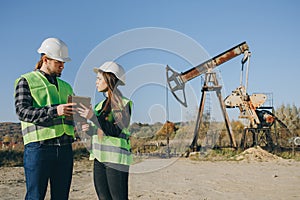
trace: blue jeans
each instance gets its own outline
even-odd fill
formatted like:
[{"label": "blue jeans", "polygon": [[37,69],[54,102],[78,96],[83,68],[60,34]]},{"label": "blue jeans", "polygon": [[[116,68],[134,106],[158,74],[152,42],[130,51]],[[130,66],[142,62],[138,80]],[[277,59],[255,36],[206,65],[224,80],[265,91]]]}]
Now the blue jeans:
[{"label": "blue jeans", "polygon": [[73,155],[72,148],[71,144],[60,146],[50,146],[44,145],[39,142],[33,142],[25,145],[24,154],[24,166],[26,182],[26,188],[27,190],[25,198],[27,200],[43,200],[45,197],[49,180],[50,180],[50,184],[51,200],[67,200],[69,196],[69,192],[71,184],[73,167]]}]

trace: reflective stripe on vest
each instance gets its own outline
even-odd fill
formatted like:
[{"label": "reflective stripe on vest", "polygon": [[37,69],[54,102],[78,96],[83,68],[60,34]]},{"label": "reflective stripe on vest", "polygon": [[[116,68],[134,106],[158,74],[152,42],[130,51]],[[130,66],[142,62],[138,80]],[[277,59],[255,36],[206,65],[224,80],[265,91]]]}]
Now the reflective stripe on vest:
[{"label": "reflective stripe on vest", "polygon": [[92,152],[90,158],[91,159],[95,158],[99,161],[101,162],[118,163],[116,164],[130,165],[132,162],[133,158],[132,158],[130,141],[129,139],[125,139],[114,137],[108,136],[104,136],[100,139],[99,140],[98,135],[94,135],[92,139],[93,143],[92,144]]},{"label": "reflective stripe on vest", "polygon": [[[94,135],[92,138],[92,151],[90,156],[90,160],[95,158],[99,161],[101,162],[118,163],[116,164],[130,165],[132,162],[131,146],[129,138],[130,135],[129,128],[124,128],[119,136],[120,137],[104,136],[102,138],[98,138],[98,135]],[[131,109],[132,107],[132,101],[124,97],[122,98],[123,102],[123,106],[129,103]],[[99,113],[97,112],[101,109],[104,101],[101,101],[100,103],[95,106],[95,113]]]},{"label": "reflective stripe on vest", "polygon": [[[73,95],[73,90],[69,84],[57,78],[58,90],[55,85],[51,84],[44,75],[37,71],[36,71],[25,74],[21,76],[26,79],[28,83],[33,100],[33,106],[37,108],[48,106],[55,104],[62,104],[67,103],[67,99],[68,95]],[[58,117],[48,122],[38,123],[37,124],[21,121],[22,131],[24,144],[26,145],[27,143],[45,140],[61,136],[65,133],[69,135],[74,137],[74,131],[73,122],[67,120],[63,117]]]},{"label": "reflective stripe on vest", "polygon": [[73,121],[67,120],[61,118],[57,118],[49,122],[45,122],[36,124],[26,123],[24,127],[22,127],[22,135],[25,136],[27,134],[32,132],[36,130],[41,131],[42,129],[49,128],[51,126],[55,126],[64,124],[73,126]]}]

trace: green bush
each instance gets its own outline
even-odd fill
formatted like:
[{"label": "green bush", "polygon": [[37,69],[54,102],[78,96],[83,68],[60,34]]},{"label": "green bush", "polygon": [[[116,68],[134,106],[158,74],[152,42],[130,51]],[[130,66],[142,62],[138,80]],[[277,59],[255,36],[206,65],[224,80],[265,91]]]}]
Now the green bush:
[{"label": "green bush", "polygon": [[84,147],[79,148],[73,149],[74,160],[80,160],[84,158],[88,158],[89,157],[89,153],[87,149]]},{"label": "green bush", "polygon": [[22,166],[23,164],[23,153],[22,151],[8,150],[1,150],[0,153],[0,167],[5,166],[13,167],[18,166]]},{"label": "green bush", "polygon": [[[8,167],[12,167],[23,166],[23,151],[11,150],[0,150],[0,167],[4,167],[2,166]],[[89,157],[89,153],[87,149],[83,147],[79,148],[77,148],[73,150],[74,160],[80,160],[84,158],[88,158]]]}]

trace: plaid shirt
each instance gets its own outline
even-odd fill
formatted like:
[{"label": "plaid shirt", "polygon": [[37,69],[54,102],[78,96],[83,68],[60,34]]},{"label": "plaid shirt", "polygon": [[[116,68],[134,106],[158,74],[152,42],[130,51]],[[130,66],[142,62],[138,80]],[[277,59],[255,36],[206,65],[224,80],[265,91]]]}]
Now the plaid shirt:
[{"label": "plaid shirt", "polygon": [[[33,123],[37,123],[46,122],[53,119],[53,118],[58,117],[57,110],[57,105],[46,106],[41,108],[37,108],[33,107],[33,98],[31,94],[27,80],[25,78],[21,78],[18,83],[15,90],[15,103],[16,113],[21,121]],[[45,74],[44,72],[40,71],[41,73],[45,75],[49,82],[55,84],[52,77],[50,76]]]},{"label": "plaid shirt", "polygon": [[[37,124],[53,120],[53,118],[54,118],[58,117],[57,110],[57,106],[59,105],[53,105],[47,106],[40,108],[33,107],[33,98],[31,95],[30,89],[28,83],[26,79],[22,77],[17,84],[15,90],[15,105],[16,113],[21,121],[33,123]],[[40,71],[47,79],[50,83],[55,84],[57,88],[57,83],[56,77],[53,77],[44,73],[44,72]],[[69,143],[71,137],[64,134],[60,140],[59,140],[61,144],[68,143]],[[56,143],[56,139],[54,142]]]}]

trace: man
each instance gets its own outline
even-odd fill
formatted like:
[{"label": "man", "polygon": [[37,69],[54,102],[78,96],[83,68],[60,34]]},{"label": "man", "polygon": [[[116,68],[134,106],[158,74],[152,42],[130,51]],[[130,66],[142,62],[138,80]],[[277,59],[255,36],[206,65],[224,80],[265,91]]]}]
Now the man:
[{"label": "man", "polygon": [[67,200],[72,179],[73,161],[72,143],[74,139],[74,130],[73,121],[67,120],[66,116],[71,116],[75,111],[73,103],[67,103],[68,96],[73,94],[72,86],[57,77],[61,77],[65,62],[72,60],[68,56],[68,48],[64,42],[56,38],[49,38],[43,41],[38,51],[41,56],[40,60],[37,64],[34,71],[24,74],[16,80],[15,87],[15,104],[16,112],[21,122],[23,139],[25,147],[24,150],[24,166],[26,181],[26,200],[37,200],[44,199],[47,189],[49,179],[50,181],[51,200]]}]

